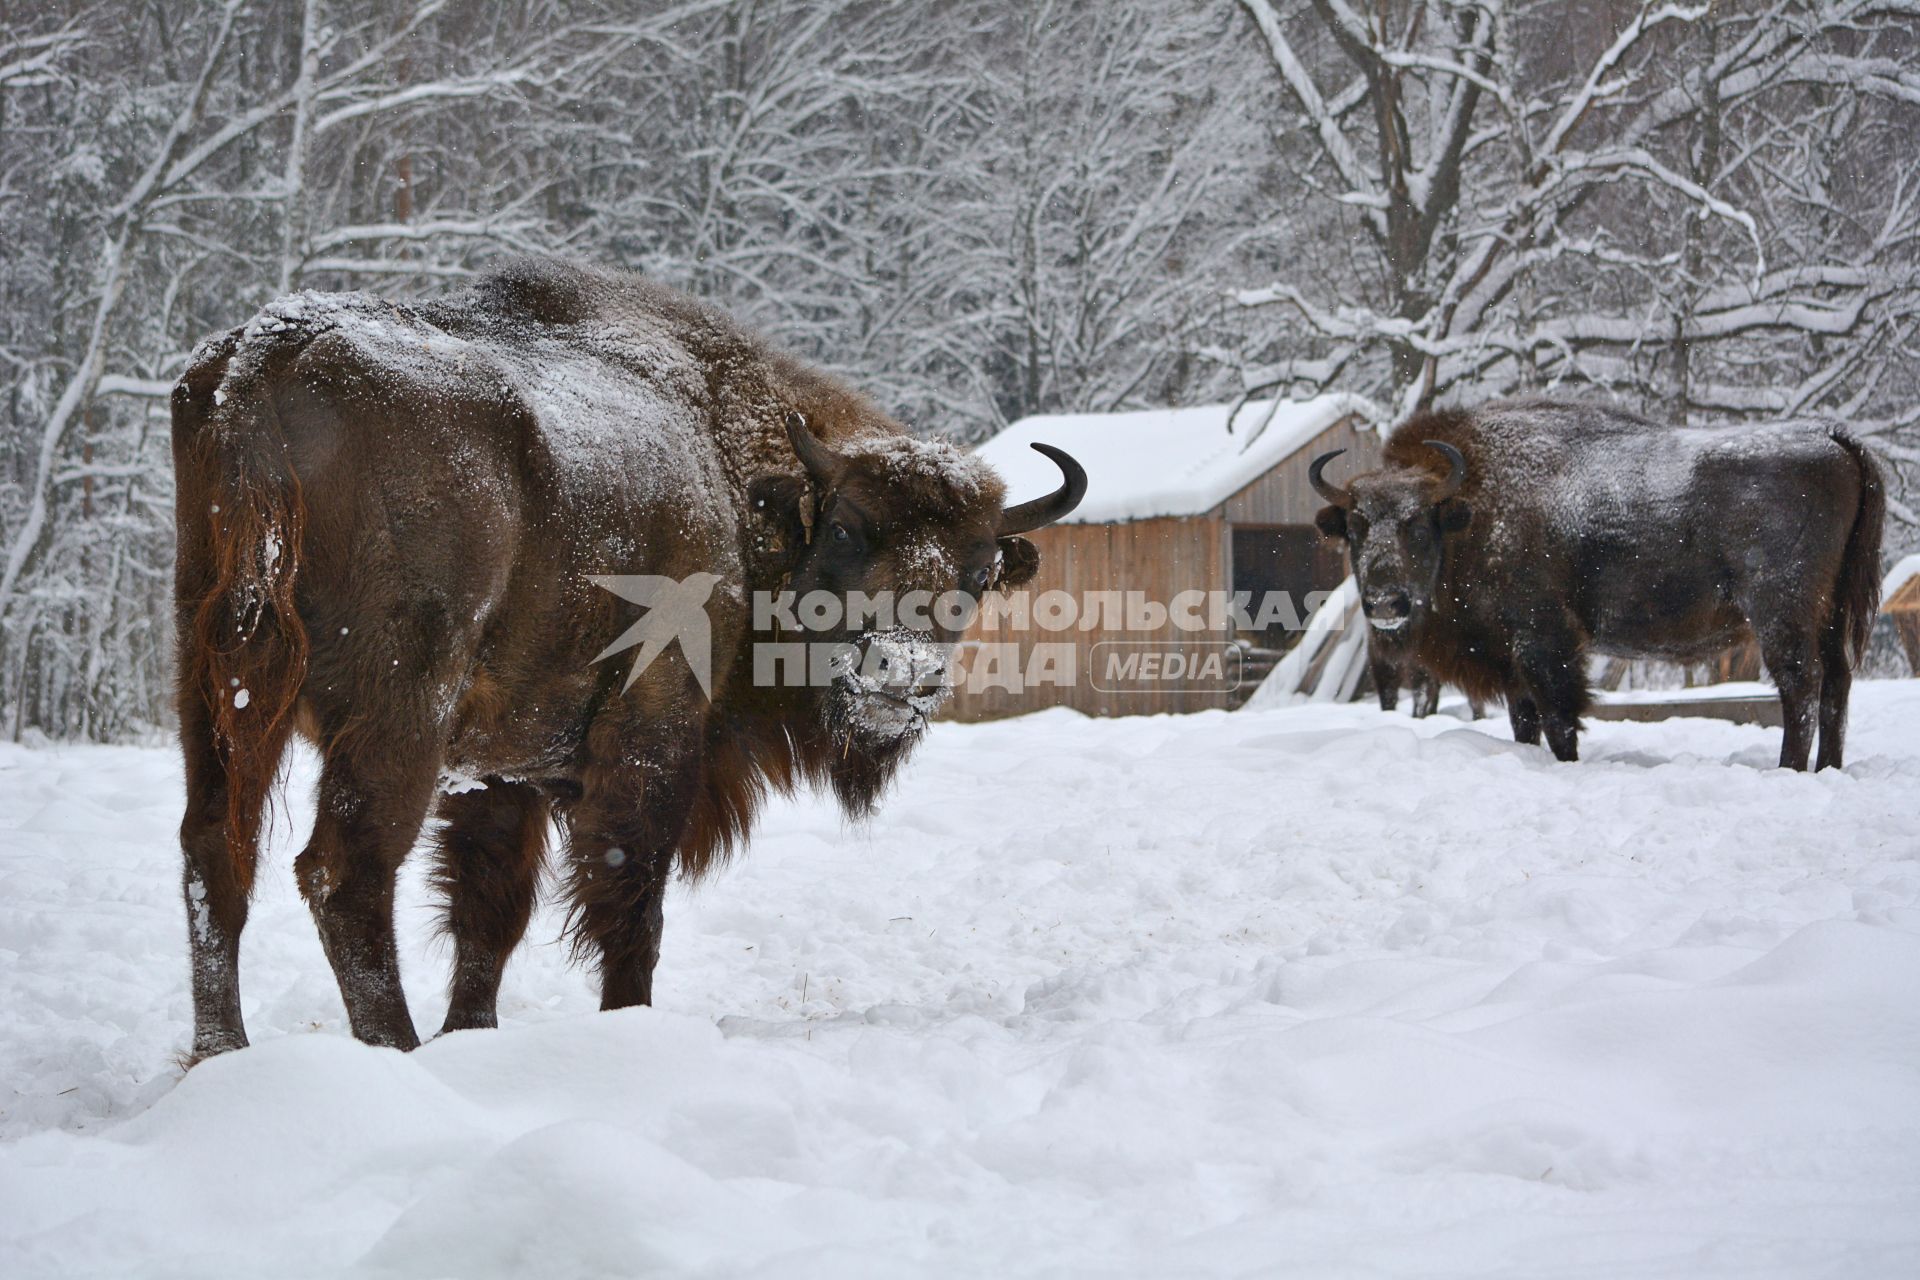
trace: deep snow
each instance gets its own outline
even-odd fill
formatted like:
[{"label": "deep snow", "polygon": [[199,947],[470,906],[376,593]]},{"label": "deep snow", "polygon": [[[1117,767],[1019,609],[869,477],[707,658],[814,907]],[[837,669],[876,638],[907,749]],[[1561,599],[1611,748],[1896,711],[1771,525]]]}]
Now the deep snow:
[{"label": "deep snow", "polygon": [[[670,899],[658,1009],[598,1015],[587,975],[566,967],[550,909],[507,974],[502,1031],[460,1033],[407,1056],[354,1044],[292,878],[286,821],[266,862],[242,963],[251,1048],[180,1075],[171,1060],[190,1034],[177,856],[178,766],[166,749],[0,748],[0,1276],[1047,1275],[1909,1277],[1920,1267],[1920,681],[1858,685],[1848,771],[1808,777],[1775,771],[1776,733],[1710,721],[1590,725],[1577,766],[1504,740],[1504,722],[1414,721],[1357,705],[1097,722],[1062,711],[986,726],[939,725],[876,821],[853,831],[821,800],[778,805],[734,868]],[[415,863],[402,910],[405,958],[417,1021],[437,1026],[445,964]],[[309,762],[301,761],[290,807],[303,833]]]}]

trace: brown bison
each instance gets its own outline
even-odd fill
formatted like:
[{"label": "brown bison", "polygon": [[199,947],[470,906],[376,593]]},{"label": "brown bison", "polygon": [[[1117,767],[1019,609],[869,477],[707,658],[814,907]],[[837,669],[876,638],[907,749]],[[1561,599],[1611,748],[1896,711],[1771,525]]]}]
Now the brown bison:
[{"label": "brown bison", "polygon": [[[959,637],[941,621],[877,628],[869,614],[817,615],[798,638],[826,643],[835,657],[822,679],[770,681],[753,656],[784,616],[754,601],[777,590],[954,595],[963,603],[1031,576],[1038,554],[1019,534],[1065,516],[1084,494],[1085,473],[1054,450],[1066,480],[1055,494],[1006,509],[1002,482],[983,464],[948,445],[915,439],[852,389],[766,346],[718,312],[656,284],[550,263],[516,263],[449,300],[411,308],[366,295],[295,294],[200,347],[172,396],[177,505],[178,702],[188,793],[182,830],[198,1057],[245,1045],[236,972],[264,807],[289,736],[298,731],[322,756],[314,830],[294,866],[359,1039],[407,1049],[418,1043],[399,980],[392,915],[395,872],[433,809],[436,868],[455,954],[445,1030],[493,1025],[501,969],[530,919],[550,818],[565,832],[573,938],[599,968],[603,1008],[649,1003],[669,874],[700,876],[742,839],[767,790],[824,783],[853,815],[871,809],[943,694],[938,644]],[[602,661],[643,632],[638,661]],[[647,620],[675,612],[674,634],[650,634]]]},{"label": "brown bison", "polygon": [[1345,539],[1368,623],[1406,647],[1413,661],[1473,696],[1506,698],[1515,739],[1537,744],[1543,729],[1556,758],[1575,760],[1580,716],[1589,703],[1587,654],[1695,662],[1754,636],[1784,704],[1783,767],[1805,769],[1819,721],[1818,767],[1840,766],[1851,677],[1874,618],[1885,495],[1878,467],[1857,441],[1831,422],[1798,421],[1751,427],[1670,428],[1600,405],[1529,399],[1419,416],[1393,431],[1379,469],[1336,486],[1323,476],[1335,452],[1315,459],[1308,476],[1328,505],[1316,517],[1324,533]]}]

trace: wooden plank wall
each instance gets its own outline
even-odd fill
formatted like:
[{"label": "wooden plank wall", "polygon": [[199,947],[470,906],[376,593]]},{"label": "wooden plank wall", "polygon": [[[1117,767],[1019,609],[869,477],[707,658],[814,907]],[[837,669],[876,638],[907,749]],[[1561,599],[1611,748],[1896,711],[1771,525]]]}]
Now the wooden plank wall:
[{"label": "wooden plank wall", "polygon": [[1920,614],[1920,576],[1908,579],[1892,596],[1882,602],[1881,611],[1890,614]]},{"label": "wooden plank wall", "polygon": [[1911,675],[1920,676],[1920,577],[1910,579],[1889,598],[1882,603],[1881,612],[1890,615],[1907,657]]},{"label": "wooden plank wall", "polygon": [[1315,513],[1325,504],[1308,484],[1307,475],[1312,459],[1337,448],[1348,452],[1329,467],[1328,478],[1336,480],[1379,466],[1383,442],[1379,433],[1364,426],[1357,417],[1349,416],[1332,425],[1295,453],[1229,498],[1221,511],[1228,523],[1261,524],[1311,524]]},{"label": "wooden plank wall", "polygon": [[[1091,592],[1142,592],[1145,598],[1167,604],[1182,590],[1225,590],[1230,542],[1226,522],[1208,515],[1195,518],[1162,518],[1115,524],[1059,525],[1030,534],[1041,554],[1041,569],[1026,589],[1034,600],[1048,590],[1065,590],[1086,608]],[[1232,638],[1229,633],[1182,633],[1170,623],[1151,633],[1109,628],[1049,632],[1033,627],[1021,632],[987,631],[977,621],[965,641],[1019,644],[1022,670],[1035,643],[1071,643],[1076,649],[1076,680],[1072,687],[1040,687],[1014,695],[999,689],[957,692],[944,715],[966,721],[992,719],[1064,704],[1094,716],[1192,711],[1228,705],[1225,692],[1143,688],[1125,692],[1104,692],[1093,687],[1095,648],[1104,642],[1150,642],[1156,651],[1178,650],[1191,656]]]}]

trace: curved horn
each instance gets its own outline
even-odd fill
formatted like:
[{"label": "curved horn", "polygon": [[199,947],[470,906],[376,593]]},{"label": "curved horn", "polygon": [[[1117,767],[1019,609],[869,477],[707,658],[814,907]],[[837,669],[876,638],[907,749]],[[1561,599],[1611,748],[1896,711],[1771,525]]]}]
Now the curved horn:
[{"label": "curved horn", "polygon": [[1064,451],[1045,444],[1033,443],[1030,447],[1052,460],[1062,472],[1064,481],[1060,488],[1048,496],[1032,500],[1004,510],[1001,516],[997,536],[1002,537],[1031,531],[1061,520],[1075,509],[1084,497],[1087,486],[1087,475],[1079,463]]},{"label": "curved horn", "polygon": [[1467,464],[1463,454],[1453,445],[1433,440],[1426,440],[1421,442],[1446,456],[1450,465],[1449,473],[1435,492],[1432,502],[1436,505],[1453,497],[1463,485],[1466,476]]},{"label": "curved horn", "polygon": [[812,433],[803,415],[795,411],[788,411],[785,423],[790,442],[803,468],[814,481],[827,486],[837,480],[844,466],[844,459]]},{"label": "curved horn", "polygon": [[1328,463],[1347,451],[1342,449],[1323,454],[1314,459],[1309,468],[1308,479],[1313,490],[1329,503],[1344,510],[1353,506],[1352,496],[1347,490],[1324,479],[1323,470]]}]

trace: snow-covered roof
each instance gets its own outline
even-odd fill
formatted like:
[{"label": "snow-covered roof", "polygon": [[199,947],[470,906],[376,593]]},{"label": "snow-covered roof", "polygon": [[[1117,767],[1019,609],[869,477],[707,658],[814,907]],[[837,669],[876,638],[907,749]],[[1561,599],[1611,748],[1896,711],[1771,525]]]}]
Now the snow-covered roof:
[{"label": "snow-covered roof", "polygon": [[1895,564],[1889,571],[1881,586],[1881,598],[1883,602],[1891,602],[1897,592],[1904,588],[1908,582],[1920,576],[1920,552],[1906,556]]},{"label": "snow-covered roof", "polygon": [[1101,523],[1205,513],[1281,462],[1349,413],[1372,417],[1375,408],[1361,396],[1337,393],[1302,401],[1251,401],[1238,410],[1232,434],[1226,428],[1229,404],[1102,414],[1044,415],[1021,419],[978,447],[977,453],[1007,481],[1009,503],[1046,494],[1060,484],[1058,471],[1051,462],[1028,447],[1033,442],[1049,443],[1072,454],[1088,471],[1087,496],[1068,522]]}]

